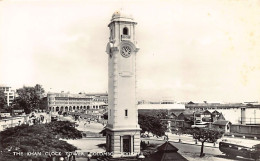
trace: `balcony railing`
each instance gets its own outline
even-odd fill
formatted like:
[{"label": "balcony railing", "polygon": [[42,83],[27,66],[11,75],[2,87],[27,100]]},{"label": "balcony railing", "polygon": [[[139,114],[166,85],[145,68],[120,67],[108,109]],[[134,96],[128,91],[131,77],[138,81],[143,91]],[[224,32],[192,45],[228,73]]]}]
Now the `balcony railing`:
[{"label": "balcony railing", "polygon": [[123,40],[127,40],[131,39],[131,36],[129,35],[121,35],[121,39]]}]

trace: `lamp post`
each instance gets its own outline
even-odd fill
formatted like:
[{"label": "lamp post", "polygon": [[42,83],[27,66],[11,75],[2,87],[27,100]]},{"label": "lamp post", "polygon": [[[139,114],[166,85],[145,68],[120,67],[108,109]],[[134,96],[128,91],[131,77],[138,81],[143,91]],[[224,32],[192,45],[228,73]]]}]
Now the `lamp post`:
[{"label": "lamp post", "polygon": [[194,124],[195,126],[196,122],[196,119],[195,116],[196,118],[195,113],[195,108],[194,110],[193,118]]},{"label": "lamp post", "polygon": [[72,155],[72,161],[76,161],[75,155]]}]

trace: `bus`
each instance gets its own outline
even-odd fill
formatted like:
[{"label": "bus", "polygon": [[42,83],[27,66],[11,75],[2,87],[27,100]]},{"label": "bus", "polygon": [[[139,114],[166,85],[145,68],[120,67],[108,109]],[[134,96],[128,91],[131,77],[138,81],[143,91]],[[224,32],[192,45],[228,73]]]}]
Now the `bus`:
[{"label": "bus", "polygon": [[238,156],[246,158],[254,159],[255,160],[259,159],[260,153],[260,144],[255,145],[251,147],[241,145],[237,144],[235,144],[227,142],[220,142],[219,145],[219,150],[230,158],[234,158]]}]

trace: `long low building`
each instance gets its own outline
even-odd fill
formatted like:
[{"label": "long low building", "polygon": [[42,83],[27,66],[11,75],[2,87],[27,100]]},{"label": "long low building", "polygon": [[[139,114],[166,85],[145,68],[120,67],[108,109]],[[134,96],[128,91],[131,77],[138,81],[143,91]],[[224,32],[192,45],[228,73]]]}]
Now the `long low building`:
[{"label": "long low building", "polygon": [[108,94],[106,93],[98,93],[88,94],[82,93],[78,94],[62,93],[64,92],[60,93],[48,93],[47,96],[47,105],[48,111],[56,112],[61,111],[74,111],[79,110],[98,109],[103,109],[107,107]]},{"label": "long low building", "polygon": [[13,127],[23,124],[27,121],[29,120],[29,115],[20,115],[22,116],[10,117],[12,116],[4,118],[0,120],[0,131],[2,131],[6,129],[7,128]]},{"label": "long low building", "polygon": [[196,111],[198,110],[202,110],[200,111],[207,110],[211,112],[212,112],[216,110],[221,113],[222,113],[226,120],[228,120],[233,124],[252,124],[259,125],[260,123],[260,104],[258,103],[250,104],[252,103],[227,103],[223,104],[217,103],[189,103],[185,105],[186,110],[187,109]]}]

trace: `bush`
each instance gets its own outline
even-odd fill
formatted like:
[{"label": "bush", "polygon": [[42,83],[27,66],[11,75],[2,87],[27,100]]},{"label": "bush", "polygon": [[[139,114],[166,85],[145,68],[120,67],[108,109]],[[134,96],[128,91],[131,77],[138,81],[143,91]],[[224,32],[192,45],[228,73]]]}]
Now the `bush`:
[{"label": "bush", "polygon": [[[62,122],[63,121],[59,121],[46,124],[40,124],[31,126],[25,125],[18,126],[6,129],[0,133],[0,151],[2,151],[0,158],[9,158],[16,157],[11,160],[22,160],[26,158],[34,158],[37,156],[14,156],[12,152],[44,152],[61,151],[59,152],[66,151],[74,151],[78,148],[64,141],[58,139],[62,138],[70,138],[72,139],[81,138],[81,132],[76,129],[75,128],[72,123],[66,121]],[[42,155],[36,157],[39,158],[45,158],[48,156]]]},{"label": "bush", "polygon": [[140,146],[142,150],[144,150],[149,146],[144,142],[146,141],[141,141]]}]

